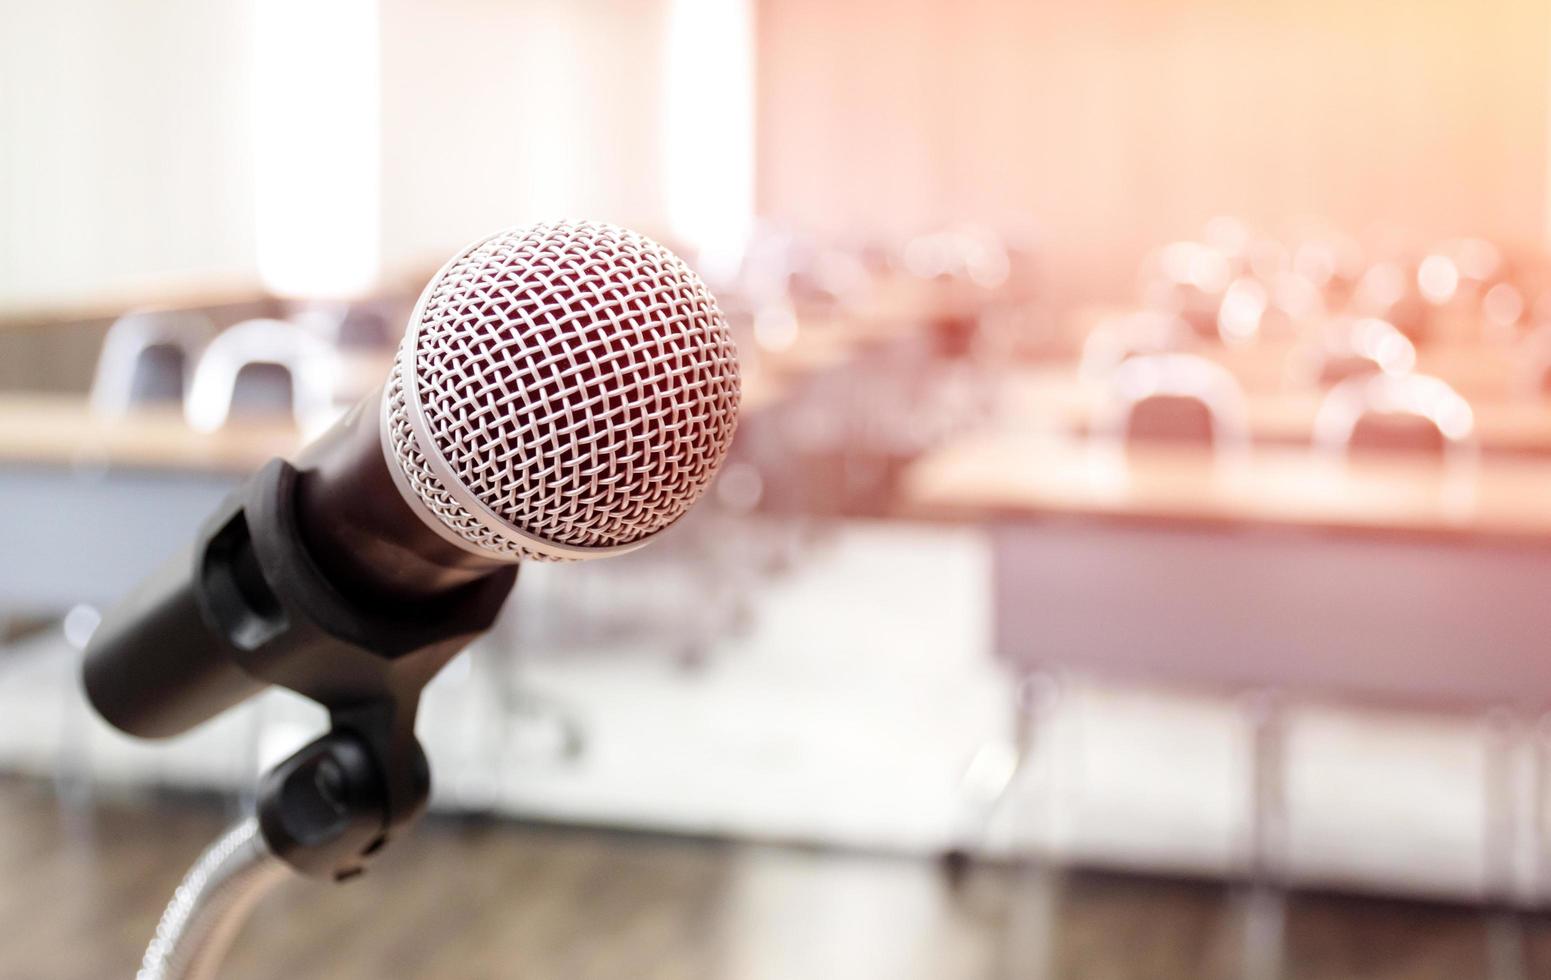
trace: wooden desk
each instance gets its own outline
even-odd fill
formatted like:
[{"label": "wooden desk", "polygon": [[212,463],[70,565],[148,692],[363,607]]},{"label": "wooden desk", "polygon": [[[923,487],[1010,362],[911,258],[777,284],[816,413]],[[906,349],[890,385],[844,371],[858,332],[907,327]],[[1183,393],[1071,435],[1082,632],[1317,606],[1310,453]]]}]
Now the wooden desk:
[{"label": "wooden desk", "polygon": [[1296,450],[1261,451],[1239,465],[1217,465],[1198,450],[1160,450],[1121,458],[1061,440],[987,435],[946,448],[918,462],[905,476],[901,511],[909,516],[981,522],[990,530],[994,573],[993,629],[1000,654],[1023,664],[1042,663],[1137,679],[1241,689],[1266,686],[1359,699],[1458,705],[1515,704],[1540,710],[1551,698],[1551,601],[1551,462],[1495,461],[1461,477],[1422,461],[1320,466]]},{"label": "wooden desk", "polygon": [[93,414],[82,398],[8,395],[0,399],[0,608],[13,612],[53,613],[79,602],[108,603],[193,537],[195,529],[242,477],[270,458],[294,451],[301,438],[290,424],[236,423],[210,435],[189,430],[178,411],[148,410],[110,421]]},{"label": "wooden desk", "polygon": [[9,394],[0,398],[0,465],[120,467],[187,470],[220,473],[244,473],[257,468],[271,457],[291,452],[301,443],[298,431],[288,422],[236,422],[212,434],[199,433],[189,428],[179,410],[168,408],[142,409],[124,417],[108,418],[94,414],[85,400],[75,396]]},{"label": "wooden desk", "polygon": [[[1028,426],[1053,426],[1070,432],[1085,433],[1108,397],[1104,383],[1084,380],[1069,365],[1050,368],[1029,368],[1012,371],[1003,378],[1003,407],[1008,417]],[[1479,440],[1487,453],[1551,455],[1551,402],[1522,397],[1503,400],[1479,400],[1472,404]],[[1250,433],[1256,443],[1306,445],[1311,441],[1314,421],[1324,393],[1316,390],[1274,390],[1248,391],[1246,397]]]},{"label": "wooden desk", "polygon": [[1453,471],[1431,460],[1391,458],[1345,464],[1315,458],[1307,451],[1290,448],[1259,449],[1239,463],[1214,462],[1209,451],[1180,447],[1118,453],[1062,438],[990,434],[952,444],[916,462],[904,476],[901,507],[907,515],[937,519],[978,520],[1017,517],[1074,516],[1168,524],[1205,524],[1508,538],[1551,547],[1551,460],[1492,460],[1466,471]]}]

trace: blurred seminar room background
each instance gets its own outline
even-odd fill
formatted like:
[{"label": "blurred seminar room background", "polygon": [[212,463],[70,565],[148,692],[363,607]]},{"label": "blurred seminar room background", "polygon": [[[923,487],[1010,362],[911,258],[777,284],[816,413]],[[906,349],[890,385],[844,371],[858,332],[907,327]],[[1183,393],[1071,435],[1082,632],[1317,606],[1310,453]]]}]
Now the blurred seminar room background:
[{"label": "blurred seminar room background", "polygon": [[659,544],[621,560],[526,567],[499,625],[432,684],[419,723],[435,777],[432,813],[362,880],[338,887],[295,881],[263,906],[237,942],[226,976],[630,978],[1522,978],[1551,975],[1551,726],[1551,125],[1551,9],[1545,3],[884,0],[2,0],[0,12],[0,976],[30,978],[128,976],[170,890],[208,839],[251,801],[258,773],[323,729],[322,710],[278,691],[170,743],[134,743],[94,718],[79,692],[79,652],[107,605],[191,536],[222,496],[270,456],[291,452],[382,381],[416,293],[457,248],[500,227],[578,216],[635,227],[676,249],[709,281],[734,328],[745,377],[740,434],[709,496]]}]

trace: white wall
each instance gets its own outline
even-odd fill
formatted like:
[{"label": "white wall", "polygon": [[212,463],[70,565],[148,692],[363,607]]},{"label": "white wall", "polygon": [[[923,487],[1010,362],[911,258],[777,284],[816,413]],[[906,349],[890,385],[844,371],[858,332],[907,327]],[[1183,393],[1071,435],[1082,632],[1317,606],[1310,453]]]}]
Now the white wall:
[{"label": "white wall", "polygon": [[0,0],[0,303],[13,307],[81,297],[153,275],[250,276],[253,260],[247,104],[247,4],[176,0],[122,3],[111,0],[63,0],[46,3]]},{"label": "white wall", "polygon": [[1085,3],[1029,3],[1021,0],[765,0],[759,9],[759,200],[763,214],[782,222],[830,233],[909,232],[953,219],[1042,228],[1049,249],[1049,280],[1080,298],[1127,296],[1141,253],[1173,238],[1193,236],[1214,213],[1235,213],[1271,228],[1299,215],[1321,215],[1357,234],[1380,222],[1417,239],[1480,233],[1514,245],[1536,246],[1546,239],[1550,7],[1536,0],[1473,4],[1428,0],[1173,0],[1091,0]]},{"label": "white wall", "polygon": [[663,183],[664,71],[667,4],[661,0],[534,0],[520,4],[494,0],[381,0],[384,75],[382,124],[383,262],[386,269],[418,262],[439,262],[460,245],[504,226],[555,217],[590,217],[657,232],[665,224]]},{"label": "white wall", "polygon": [[[56,4],[0,0],[0,305],[11,309],[93,300],[149,278],[256,281],[252,77],[254,0],[62,0]],[[668,0],[380,0],[381,66],[380,262],[385,274],[437,264],[459,245],[501,227],[551,217],[593,217],[660,233],[666,222],[663,184]]]}]

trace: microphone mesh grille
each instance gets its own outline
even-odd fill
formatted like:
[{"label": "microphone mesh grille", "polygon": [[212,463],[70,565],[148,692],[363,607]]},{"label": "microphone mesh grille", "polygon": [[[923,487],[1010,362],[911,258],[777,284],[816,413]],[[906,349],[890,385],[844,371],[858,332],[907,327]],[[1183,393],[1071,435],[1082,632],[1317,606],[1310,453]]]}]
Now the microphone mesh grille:
[{"label": "microphone mesh grille", "polygon": [[[466,249],[428,286],[394,366],[386,392],[389,441],[410,487],[446,526],[480,548],[510,557],[548,557],[530,541],[502,534],[502,524],[539,541],[574,547],[609,547],[634,543],[674,523],[703,492],[727,452],[736,424],[741,389],[735,350],[724,316],[700,279],[674,254],[642,235],[600,223],[555,223],[501,233]],[[500,519],[496,527],[470,513],[441,483],[427,461],[428,449],[441,458],[459,486]],[[412,370],[423,426],[411,424],[404,371]]]}]

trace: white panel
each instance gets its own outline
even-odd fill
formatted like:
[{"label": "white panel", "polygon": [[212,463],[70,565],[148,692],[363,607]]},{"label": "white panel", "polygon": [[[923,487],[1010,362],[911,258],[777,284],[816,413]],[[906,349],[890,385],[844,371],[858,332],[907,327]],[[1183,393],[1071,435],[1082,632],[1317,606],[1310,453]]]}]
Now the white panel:
[{"label": "white panel", "polygon": [[383,63],[383,257],[387,269],[419,265],[428,273],[462,244],[506,226],[562,217],[603,219],[651,233],[662,231],[662,80],[665,39],[664,1],[592,0],[582,3],[549,0],[520,4],[467,0],[430,4],[408,0],[382,0]]},{"label": "white panel", "polygon": [[1538,707],[1551,700],[1551,659],[1544,655],[1551,617],[1544,590],[1551,579],[1551,549],[1406,539],[1390,535],[1336,535],[1275,531],[1219,531],[1054,521],[1000,528],[996,534],[997,647],[1003,656],[1124,679],[1207,685],[1231,689],[1274,686],[1321,696],[1478,705],[1513,702]]},{"label": "white panel", "polygon": [[245,3],[157,0],[127,4],[106,0],[69,0],[59,3],[9,3],[0,35],[0,247],[0,303],[15,305],[85,298],[153,276],[243,277],[252,269],[252,198],[247,119],[248,11]]},{"label": "white panel", "polygon": [[697,248],[710,275],[734,272],[754,223],[753,41],[749,0],[673,0],[670,8],[666,111],[666,181],[668,220],[675,237]]},{"label": "white panel", "polygon": [[309,297],[347,296],[367,292],[377,278],[378,196],[378,49],[376,0],[262,0],[254,6],[251,103],[255,176],[256,243],[259,272],[266,287],[282,295]]}]

